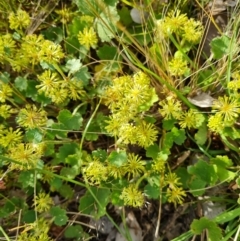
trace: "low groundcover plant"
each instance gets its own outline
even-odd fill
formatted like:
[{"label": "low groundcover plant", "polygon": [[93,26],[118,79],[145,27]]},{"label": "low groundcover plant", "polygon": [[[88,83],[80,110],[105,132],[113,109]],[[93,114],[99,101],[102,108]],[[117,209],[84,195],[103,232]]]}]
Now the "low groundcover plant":
[{"label": "low groundcover plant", "polygon": [[[239,197],[239,144],[240,84],[238,48],[228,35],[219,36],[211,42],[212,54],[202,67],[198,61],[198,49],[204,35],[204,25],[192,16],[184,3],[177,5],[171,1],[157,5],[144,1],[147,19],[140,23],[134,23],[130,16],[130,9],[138,6],[132,1],[112,1],[76,0],[71,3],[46,2],[39,15],[33,13],[38,7],[37,3],[22,4],[12,0],[0,6],[6,22],[1,23],[0,46],[0,152],[1,226],[0,233],[9,241],[11,236],[16,236],[16,240],[45,241],[56,240],[64,235],[66,239],[86,240],[91,238],[83,222],[74,215],[70,203],[76,203],[78,215],[98,219],[105,215],[118,227],[109,214],[108,209],[110,205],[140,210],[149,202],[157,202],[159,207],[158,223],[153,233],[158,238],[162,204],[171,203],[174,209],[187,203],[197,203],[204,194],[209,195],[208,189],[220,186],[224,195],[218,194],[218,199],[226,203],[228,210],[211,220],[206,217],[193,220],[188,232],[182,234],[174,240],[186,240],[207,230],[207,240],[231,240],[238,233],[236,216],[229,214],[238,213]],[[214,101],[207,107],[195,104],[191,101],[202,92],[207,93]],[[35,24],[39,16],[45,16],[45,21]],[[232,33],[232,39],[238,39],[237,33]],[[227,194],[227,187],[235,186]],[[233,24],[232,29],[236,32],[238,28]],[[227,228],[219,224],[226,223]],[[79,188],[83,190],[79,196]]]}]

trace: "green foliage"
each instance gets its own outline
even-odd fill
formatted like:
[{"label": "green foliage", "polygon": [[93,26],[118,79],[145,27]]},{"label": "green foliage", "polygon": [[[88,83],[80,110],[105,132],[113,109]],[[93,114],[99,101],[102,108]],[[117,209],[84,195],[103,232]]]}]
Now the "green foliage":
[{"label": "green foliage", "polygon": [[[218,199],[229,204],[229,211],[225,211],[213,220],[206,219],[194,220],[189,231],[179,237],[178,241],[200,234],[207,230],[208,240],[227,239],[233,230],[221,232],[218,224],[235,222],[240,211],[233,205],[239,204],[239,157],[240,131],[239,127],[240,103],[239,91],[240,83],[237,35],[232,28],[232,39],[225,34],[214,39],[210,43],[212,53],[203,69],[198,61],[200,53],[196,52],[204,33],[204,25],[192,16],[192,7],[197,10],[189,1],[169,2],[167,8],[163,1],[143,1],[143,21],[136,23],[132,18],[132,8],[141,8],[135,2],[116,0],[75,0],[64,3],[57,1],[12,1],[0,4],[2,14],[0,26],[0,135],[0,174],[1,203],[0,216],[3,221],[3,230],[15,230],[19,240],[31,240],[50,241],[51,225],[63,227],[65,239],[86,239],[90,237],[73,217],[72,202],[77,203],[79,212],[98,219],[107,214],[109,205],[142,208],[146,201],[159,200],[161,204],[167,202],[182,206],[191,197],[191,203],[199,202],[200,197],[216,186],[222,187]],[[209,94],[210,104],[201,99],[195,104],[200,92]],[[230,187],[233,183],[236,189],[227,192],[226,186]]]},{"label": "green foliage", "polygon": [[79,225],[75,225],[71,226],[67,227],[67,228],[64,233],[64,236],[67,238],[75,238],[77,239],[82,238],[86,238],[84,239],[88,238],[88,235],[84,232],[82,227]]},{"label": "green foliage", "polygon": [[208,219],[204,217],[199,220],[194,220],[192,224],[191,225],[191,229],[194,234],[200,234],[205,230],[207,230],[208,239],[209,241],[213,241],[217,239],[217,240],[221,240],[222,236],[221,234],[221,230],[214,221],[208,220]]},{"label": "green foliage", "polygon": [[213,166],[209,164],[206,161],[200,160],[193,166],[189,166],[188,171],[189,173],[198,177],[203,181],[212,185],[213,185],[216,183],[217,179],[216,170],[215,172],[214,166]]},{"label": "green foliage", "polygon": [[102,216],[106,213],[106,207],[109,201],[110,190],[105,189],[101,189],[93,187],[90,187],[83,197],[80,200],[79,211],[85,214],[93,215],[96,219],[100,218]]},{"label": "green foliage", "polygon": [[222,37],[216,38],[212,41],[210,45],[211,45],[211,48],[215,59],[221,59],[225,53],[226,54],[227,54],[230,48],[230,38],[226,36],[223,35]]},{"label": "green foliage", "polygon": [[57,118],[60,123],[62,123],[67,130],[78,130],[82,124],[82,119],[81,115],[77,113],[73,115],[71,113],[69,110],[61,110]]},{"label": "green foliage", "polygon": [[207,139],[207,128],[206,123],[202,123],[204,124],[200,127],[199,128],[197,132],[194,137],[196,141],[196,143],[200,146],[204,145],[206,143]]},{"label": "green foliage", "polygon": [[62,209],[59,207],[52,207],[50,210],[50,214],[54,219],[54,223],[59,226],[62,226],[66,224],[68,220],[68,218],[66,214],[66,210]]}]

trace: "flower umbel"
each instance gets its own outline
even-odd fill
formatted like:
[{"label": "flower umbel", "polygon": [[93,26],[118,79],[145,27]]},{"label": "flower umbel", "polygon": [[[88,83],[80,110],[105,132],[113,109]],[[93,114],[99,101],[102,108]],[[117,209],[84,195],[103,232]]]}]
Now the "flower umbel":
[{"label": "flower umbel", "polygon": [[0,105],[0,116],[4,118],[5,119],[9,118],[11,115],[12,114],[16,113],[17,111],[17,110],[12,108],[12,106],[4,104]]},{"label": "flower umbel", "polygon": [[16,14],[14,13],[10,13],[9,18],[10,28],[13,29],[17,30],[19,29],[21,30],[28,27],[30,23],[30,17],[28,13],[20,9],[18,9]]},{"label": "flower umbel", "polygon": [[88,51],[90,48],[91,47],[95,49],[97,46],[98,41],[96,33],[92,27],[90,28],[84,28],[83,32],[79,32],[78,37],[79,43],[84,46]]},{"label": "flower umbel", "polygon": [[10,34],[7,34],[0,36],[0,62],[5,59],[6,56],[13,58],[16,52],[16,44],[11,35]]},{"label": "flower umbel", "polygon": [[9,129],[10,130],[7,130],[2,133],[0,133],[0,145],[4,147],[4,148],[8,147],[9,148],[13,147],[19,143],[20,143],[23,137],[21,132],[20,129],[17,129],[15,132],[11,126]]},{"label": "flower umbel", "polygon": [[4,101],[5,103],[7,99],[12,96],[12,92],[13,92],[12,88],[7,84],[0,82],[0,102],[4,103]]},{"label": "flower umbel", "polygon": [[208,122],[208,126],[210,130],[211,131],[216,133],[220,133],[222,132],[224,128],[224,124],[227,124],[225,123],[224,123],[221,116],[219,115],[213,115],[209,117]]},{"label": "flower umbel", "polygon": [[26,108],[21,109],[17,117],[17,122],[20,126],[31,129],[38,128],[45,126],[46,126],[47,120],[47,114],[44,110],[40,109],[36,109],[38,108],[35,106],[27,105]]},{"label": "flower umbel", "polygon": [[13,147],[9,148],[7,155],[10,159],[17,161],[15,162],[11,162],[10,168],[13,170],[13,169],[20,170],[28,170],[36,168],[36,166],[40,159],[42,155],[42,150],[35,147],[36,144],[25,144],[21,143],[17,145],[16,145]]},{"label": "flower umbel", "polygon": [[169,187],[171,189],[178,188],[176,187],[182,184],[179,182],[179,180],[180,178],[174,173],[168,173],[165,177],[165,182]]},{"label": "flower umbel", "polygon": [[201,39],[201,38],[203,34],[203,26],[201,22],[199,21],[195,21],[195,20],[191,18],[192,19],[188,19],[188,20],[182,27],[183,32],[182,37],[187,41],[193,44],[198,44]]},{"label": "flower umbel", "polygon": [[44,40],[42,46],[40,53],[42,60],[43,60],[51,64],[59,63],[60,61],[64,56],[63,49],[62,51],[61,45],[60,45],[48,40]]},{"label": "flower umbel", "polygon": [[178,100],[174,99],[172,96],[168,96],[165,100],[160,101],[159,104],[162,108],[159,109],[159,112],[164,118],[169,119],[173,118],[178,119],[181,114],[182,111],[181,104]]},{"label": "flower umbel", "polygon": [[136,186],[131,184],[131,185],[127,186],[129,187],[124,188],[120,197],[122,199],[123,199],[125,205],[136,207],[141,207],[144,203],[144,197],[142,193],[138,190]]},{"label": "flower umbel", "polygon": [[89,183],[92,184],[100,184],[102,180],[103,181],[106,181],[108,176],[108,170],[106,166],[101,162],[99,160],[95,159],[96,160],[91,161],[83,170],[84,175]]},{"label": "flower umbel", "polygon": [[205,119],[203,115],[192,109],[189,110],[189,111],[182,113],[182,115],[178,118],[180,126],[183,128],[197,128],[201,126]]},{"label": "flower umbel", "polygon": [[177,187],[172,189],[168,188],[167,191],[167,195],[168,201],[174,203],[175,207],[178,204],[182,204],[183,202],[184,197],[186,196],[186,192],[180,187]]},{"label": "flower umbel", "polygon": [[52,199],[49,195],[50,194],[48,194],[41,192],[35,197],[34,201],[33,208],[34,206],[36,211],[42,213],[40,212],[45,212],[49,210],[53,204],[53,200]]},{"label": "flower umbel", "polygon": [[186,23],[188,19],[186,15],[187,14],[181,14],[179,10],[178,10],[174,12],[173,11],[169,13],[167,17],[166,16],[163,20],[159,20],[157,23],[157,31],[158,31],[164,34],[164,36],[167,36],[173,33],[179,34],[181,31],[182,26]]},{"label": "flower umbel", "polygon": [[179,55],[175,55],[173,59],[169,62],[169,71],[172,76],[181,76],[185,75],[189,72],[188,63],[183,57]]},{"label": "flower umbel", "polygon": [[67,24],[72,18],[74,14],[75,13],[71,12],[71,10],[65,7],[62,8],[62,9],[54,11],[60,16],[61,20],[61,21],[63,24]]},{"label": "flower umbel", "polygon": [[220,115],[222,117],[223,121],[230,122],[234,121],[239,116],[240,112],[240,105],[239,101],[235,98],[230,97],[226,96],[222,96],[224,97],[219,97],[218,100],[214,101],[212,106],[213,110],[216,110],[216,115]]},{"label": "flower umbel", "polygon": [[131,153],[129,154],[128,155],[128,159],[127,163],[123,166],[124,169],[127,174],[128,179],[137,177],[144,173],[145,169],[144,167],[144,163],[139,156]]},{"label": "flower umbel", "polygon": [[137,136],[137,143],[141,146],[145,148],[151,145],[153,145],[157,138],[158,132],[154,125],[152,123],[148,123],[144,121],[141,121],[139,125],[137,127],[137,132],[136,130]]}]

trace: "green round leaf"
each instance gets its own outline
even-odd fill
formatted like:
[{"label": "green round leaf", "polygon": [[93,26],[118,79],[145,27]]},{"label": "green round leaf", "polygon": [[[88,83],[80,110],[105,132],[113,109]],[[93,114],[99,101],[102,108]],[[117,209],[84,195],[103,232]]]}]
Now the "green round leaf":
[{"label": "green round leaf", "polygon": [[80,238],[84,232],[81,226],[79,225],[73,225],[75,226],[71,226],[67,227],[67,228],[64,233],[64,236],[67,238]]}]

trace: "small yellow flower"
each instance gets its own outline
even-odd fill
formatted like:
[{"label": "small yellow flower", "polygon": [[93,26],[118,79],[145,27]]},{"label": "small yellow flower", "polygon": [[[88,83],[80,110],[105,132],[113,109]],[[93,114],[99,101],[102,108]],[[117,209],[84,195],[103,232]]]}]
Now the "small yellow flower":
[{"label": "small yellow flower", "polygon": [[12,88],[7,84],[0,82],[0,102],[4,103],[4,101],[5,103],[7,99],[12,96],[12,92],[13,92]]},{"label": "small yellow flower", "polygon": [[133,78],[134,84],[138,84],[143,86],[148,85],[146,86],[150,85],[151,81],[149,77],[144,73],[140,71],[140,72],[135,73],[133,76]]},{"label": "small yellow flower", "polygon": [[110,163],[109,162],[107,167],[108,169],[108,175],[113,177],[115,179],[119,179],[123,177],[124,176],[124,172],[123,168],[121,168],[118,166],[114,165]]},{"label": "small yellow flower", "polygon": [[126,205],[134,207],[141,207],[144,203],[144,197],[142,193],[135,187],[136,186],[132,184],[125,188],[124,188],[120,197],[122,199],[123,199],[125,205]]},{"label": "small yellow flower", "polygon": [[192,109],[191,109],[188,111],[181,114],[178,119],[180,124],[181,128],[197,128],[201,126],[204,120],[205,119],[203,115]]},{"label": "small yellow flower", "polygon": [[121,127],[119,128],[119,132],[118,136],[121,138],[118,141],[118,143],[131,144],[136,144],[137,142],[137,127],[131,123],[125,123],[127,124],[122,123]]},{"label": "small yellow flower", "polygon": [[182,37],[189,42],[193,44],[198,44],[200,41],[203,34],[203,26],[201,22],[199,21],[195,21],[195,20],[191,18],[182,26],[183,32]]},{"label": "small yellow flower", "polygon": [[186,192],[180,187],[177,187],[172,189],[168,188],[167,191],[167,197],[169,202],[174,203],[175,207],[178,204],[182,204],[183,202],[184,197],[186,196]]},{"label": "small yellow flower", "polygon": [[102,180],[103,181],[106,181],[108,176],[108,170],[106,166],[103,163],[96,159],[96,160],[91,161],[83,170],[84,175],[91,185],[92,184],[100,184]]},{"label": "small yellow flower", "polygon": [[178,119],[182,112],[181,103],[177,100],[172,97],[173,96],[169,96],[164,100],[160,101],[159,104],[162,108],[159,109],[159,113],[166,119],[170,119],[173,118]]},{"label": "small yellow flower", "polygon": [[87,93],[83,90],[83,86],[82,82],[76,79],[72,79],[72,80],[68,82],[66,86],[68,90],[68,94],[69,98],[73,99],[74,100],[80,100],[85,93]]},{"label": "small yellow flower", "polygon": [[208,122],[208,126],[210,130],[211,131],[217,133],[221,133],[223,131],[224,127],[224,123],[222,117],[219,115],[211,115],[213,116],[209,117]]},{"label": "small yellow flower", "polygon": [[105,128],[107,132],[113,136],[118,136],[119,134],[119,129],[121,128],[122,124],[118,119],[113,116],[111,116],[108,118],[110,119],[105,121],[107,125]]},{"label": "small yellow flower", "polygon": [[20,30],[27,28],[29,25],[31,20],[29,14],[27,12],[20,9],[18,9],[16,14],[14,13],[10,13],[9,18],[10,27],[11,29]]},{"label": "small yellow flower", "polygon": [[140,175],[144,173],[145,169],[144,164],[145,166],[145,164],[138,155],[136,155],[131,153],[129,154],[128,155],[128,160],[126,164],[122,167],[127,175],[128,179],[133,178],[139,177]]},{"label": "small yellow flower", "polygon": [[213,104],[212,109],[215,110],[216,110],[216,114],[221,116],[223,119],[223,121],[230,122],[231,122],[237,119],[240,113],[240,106],[239,102],[236,98],[225,96],[221,97],[219,97],[218,100],[214,101]]},{"label": "small yellow flower", "polygon": [[52,199],[49,195],[50,194],[46,194],[42,192],[41,192],[35,197],[34,202],[35,203],[31,206],[35,207],[35,209],[36,211],[42,213],[40,212],[45,212],[49,210],[53,204],[53,200]]},{"label": "small yellow flower", "polygon": [[182,184],[179,182],[179,180],[180,178],[174,173],[167,173],[169,174],[165,175],[165,181],[166,185],[168,185],[170,189],[172,189],[176,188],[180,185]]},{"label": "small yellow flower", "polygon": [[227,86],[228,88],[229,89],[234,91],[238,91],[240,88],[240,79],[238,80],[233,80],[229,82]]},{"label": "small yellow flower", "polygon": [[59,63],[60,61],[64,56],[64,54],[62,48],[59,44],[55,44],[54,42],[48,40],[44,40],[42,45],[40,53],[41,57],[41,60],[43,60],[50,64]]},{"label": "small yellow flower", "polygon": [[175,55],[173,59],[169,62],[169,73],[173,76],[181,76],[186,75],[189,71],[189,69],[187,65],[188,65],[187,61],[185,60],[184,59],[181,55]]},{"label": "small yellow flower", "polygon": [[158,21],[157,24],[157,32],[159,32],[163,34],[165,36],[167,36],[173,33],[179,34],[181,31],[182,26],[188,21],[186,14],[181,14],[179,10],[175,11],[173,11],[168,14],[168,16],[163,19]]},{"label": "small yellow flower", "polygon": [[88,51],[90,48],[91,47],[95,49],[97,46],[98,41],[96,33],[93,28],[93,27],[89,28],[84,28],[83,32],[79,32],[78,37],[79,43],[84,46]]},{"label": "small yellow flower", "polygon": [[0,63],[3,59],[4,61],[4,57],[7,56],[13,57],[15,55],[16,49],[16,44],[11,35],[10,34],[6,34],[1,36],[0,37]]},{"label": "small yellow flower", "polygon": [[147,85],[133,84],[131,83],[127,92],[126,99],[127,101],[131,103],[131,104],[136,103],[136,106],[138,106],[144,103],[150,98],[149,93],[150,95],[149,89]]},{"label": "small yellow flower", "polygon": [[47,120],[47,113],[42,109],[37,109],[37,107],[35,106],[27,105],[26,108],[21,109],[17,117],[17,122],[20,126],[31,129],[38,128],[45,126],[46,126]]},{"label": "small yellow flower", "polygon": [[11,148],[13,147],[19,143],[20,143],[23,138],[22,133],[19,128],[15,132],[11,126],[8,131],[7,129],[3,134],[4,135],[0,135],[0,145],[4,147],[4,148],[9,147],[7,148]]},{"label": "small yellow flower", "polygon": [[58,95],[59,90],[61,87],[62,82],[61,82],[59,77],[56,72],[52,72],[49,70],[47,70],[42,73],[42,74],[37,76],[39,81],[41,82],[40,84],[36,86],[38,88],[38,92],[40,93],[44,93],[46,96],[51,98],[52,96],[57,94]]},{"label": "small yellow flower", "polygon": [[63,103],[69,96],[68,95],[68,89],[66,88],[61,88],[60,90],[59,88],[58,94],[56,91],[56,94],[52,95],[51,98],[54,103],[59,104]]},{"label": "small yellow flower", "polygon": [[17,161],[15,162],[11,162],[10,168],[13,170],[15,169],[18,170],[28,170],[36,168],[36,166],[38,163],[42,155],[33,145],[34,144],[25,144],[21,143],[17,145],[16,145],[8,150],[7,156],[11,159]]},{"label": "small yellow flower", "polygon": [[157,139],[158,132],[154,125],[152,123],[148,123],[144,121],[140,121],[142,122],[137,126],[137,137],[136,135],[137,142],[139,145],[145,148],[154,144],[154,143]]},{"label": "small yellow flower", "polygon": [[[30,35],[25,35],[27,36],[23,37],[23,41],[21,47],[21,51],[20,51],[23,55],[25,60],[24,62],[30,63],[33,65],[39,64],[43,57],[43,54],[45,54],[41,51],[44,40],[43,36],[42,35],[38,35],[32,34]],[[23,58],[22,56],[21,61]]]},{"label": "small yellow flower", "polygon": [[0,116],[4,118],[5,119],[9,118],[11,115],[12,114],[17,113],[17,110],[12,108],[12,106],[4,104],[3,104],[1,105],[0,106]]},{"label": "small yellow flower", "polygon": [[161,157],[156,158],[153,162],[152,167],[152,169],[153,171],[159,173],[159,174],[164,173],[164,172],[166,169],[166,160]]},{"label": "small yellow flower", "polygon": [[74,13],[72,12],[71,11],[71,10],[65,7],[59,10],[54,11],[60,16],[61,20],[61,21],[63,24],[67,24],[71,20]]}]

